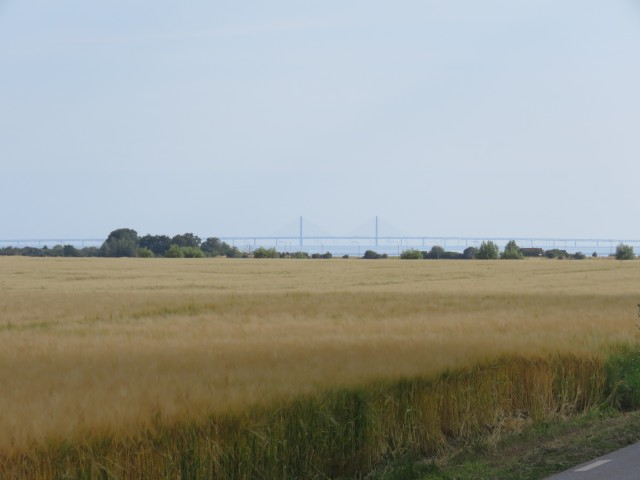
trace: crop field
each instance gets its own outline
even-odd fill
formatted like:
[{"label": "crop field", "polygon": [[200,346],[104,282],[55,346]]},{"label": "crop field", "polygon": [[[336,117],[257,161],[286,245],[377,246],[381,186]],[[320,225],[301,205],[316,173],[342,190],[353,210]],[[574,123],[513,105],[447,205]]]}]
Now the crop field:
[{"label": "crop field", "polygon": [[[318,436],[325,417],[331,417],[323,441],[341,453],[343,460],[322,470],[330,477],[369,466],[393,450],[415,448],[425,452],[438,451],[442,440],[523,419],[585,408],[600,401],[604,391],[603,360],[614,346],[638,343],[636,304],[640,302],[640,262],[605,259],[570,260],[474,261],[185,259],[74,259],[4,257],[0,259],[0,467],[1,476],[74,477],[139,478],[143,477],[210,478],[215,471],[222,478],[312,478],[317,464],[301,465],[303,452],[286,450],[292,435]],[[415,422],[397,421],[402,402],[414,402]],[[251,464],[270,462],[281,465],[285,456],[291,464],[256,474]],[[335,446],[341,434],[351,446]],[[346,423],[351,431],[334,432]],[[355,421],[367,417],[366,429]],[[189,449],[189,459],[176,459]],[[353,410],[354,418],[338,417]],[[291,421],[292,411],[304,416]],[[473,407],[469,395],[481,402]],[[428,423],[431,430],[417,431]],[[357,412],[366,404],[366,415]]]}]

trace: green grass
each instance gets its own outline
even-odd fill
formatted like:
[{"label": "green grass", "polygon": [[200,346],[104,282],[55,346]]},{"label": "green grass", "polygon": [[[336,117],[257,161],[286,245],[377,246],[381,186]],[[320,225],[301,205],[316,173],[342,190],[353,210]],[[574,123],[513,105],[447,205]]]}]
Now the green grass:
[{"label": "green grass", "polygon": [[415,455],[399,459],[379,468],[376,474],[371,477],[375,480],[400,479],[419,480],[539,480],[615,450],[640,441],[640,353],[640,349],[624,346],[616,350],[608,359],[605,365],[606,378],[602,404],[573,416],[559,416],[538,421],[527,426],[522,432],[506,434],[495,443],[481,437],[470,442],[452,442],[451,449],[457,453],[438,458],[420,458]]},{"label": "green grass", "polygon": [[434,480],[539,480],[612,451],[640,441],[640,412],[626,412],[594,410],[574,418],[544,423],[527,428],[523,433],[507,435],[496,445],[477,444],[465,445],[460,453],[440,462],[436,467],[432,460],[409,462],[405,459],[388,466],[372,477],[373,480],[401,479]]}]

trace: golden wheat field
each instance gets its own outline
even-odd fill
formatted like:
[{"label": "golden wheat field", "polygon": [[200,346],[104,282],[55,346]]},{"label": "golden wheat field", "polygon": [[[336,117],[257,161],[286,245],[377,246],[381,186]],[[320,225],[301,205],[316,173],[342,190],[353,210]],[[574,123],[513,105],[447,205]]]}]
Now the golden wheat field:
[{"label": "golden wheat field", "polygon": [[0,256],[0,451],[20,451],[48,441],[74,441],[103,433],[128,437],[159,417],[168,423],[196,420],[208,414],[240,410],[252,404],[337,386],[364,384],[370,381],[432,374],[511,353],[536,358],[559,354],[600,355],[612,345],[637,341],[636,304],[640,302],[640,262],[620,262],[609,259],[497,261],[305,260],[209,259],[50,259]]}]

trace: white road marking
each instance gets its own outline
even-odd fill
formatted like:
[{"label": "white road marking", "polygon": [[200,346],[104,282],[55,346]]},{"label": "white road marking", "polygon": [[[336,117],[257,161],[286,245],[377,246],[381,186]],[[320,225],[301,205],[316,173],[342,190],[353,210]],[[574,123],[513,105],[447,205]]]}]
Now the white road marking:
[{"label": "white road marking", "polygon": [[612,460],[601,460],[592,463],[583,467],[579,469],[575,470],[575,472],[584,472],[598,467],[611,461]]}]

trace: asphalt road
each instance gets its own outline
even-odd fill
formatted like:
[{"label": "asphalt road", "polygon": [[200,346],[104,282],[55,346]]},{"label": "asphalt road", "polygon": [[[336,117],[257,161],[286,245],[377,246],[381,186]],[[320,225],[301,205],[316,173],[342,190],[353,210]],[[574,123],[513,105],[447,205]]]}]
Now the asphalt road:
[{"label": "asphalt road", "polygon": [[546,480],[640,480],[640,443],[637,443],[575,467],[563,473],[557,474],[547,478]]}]

